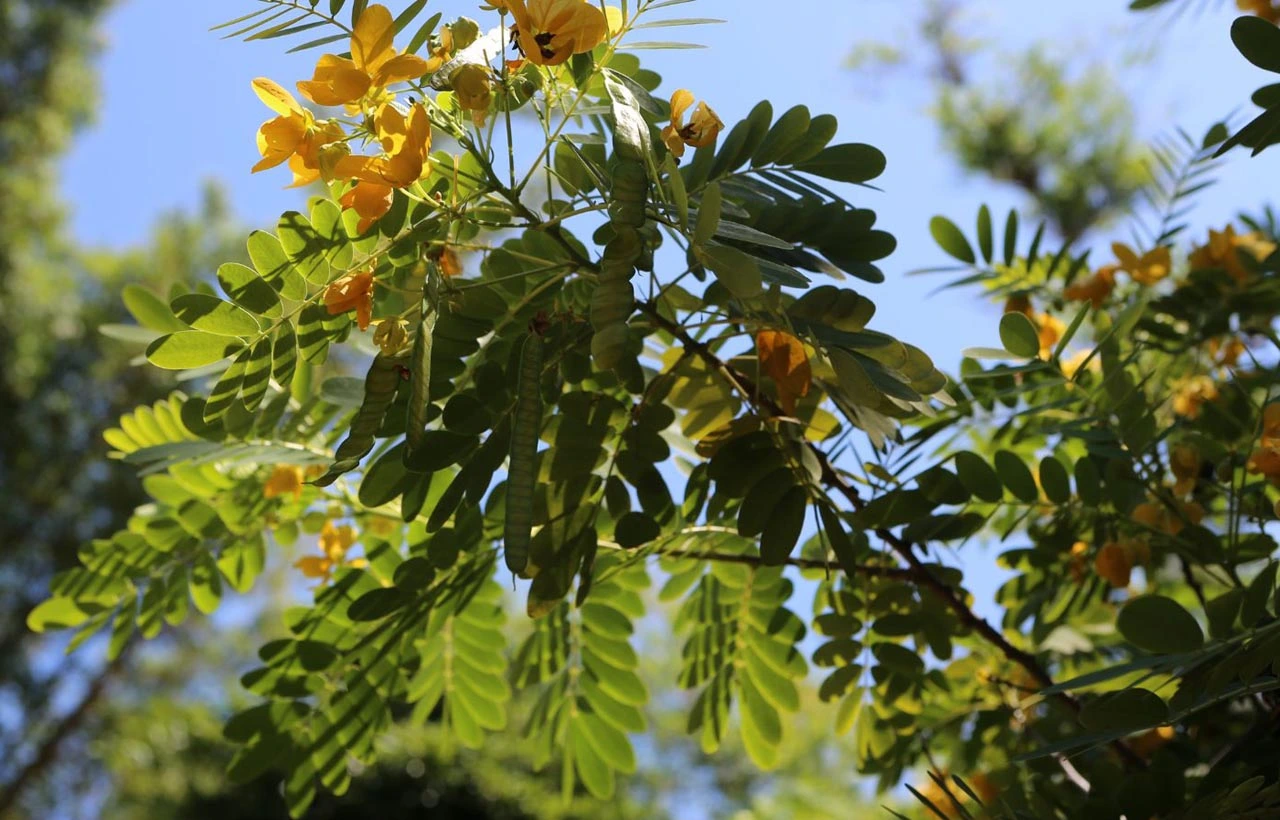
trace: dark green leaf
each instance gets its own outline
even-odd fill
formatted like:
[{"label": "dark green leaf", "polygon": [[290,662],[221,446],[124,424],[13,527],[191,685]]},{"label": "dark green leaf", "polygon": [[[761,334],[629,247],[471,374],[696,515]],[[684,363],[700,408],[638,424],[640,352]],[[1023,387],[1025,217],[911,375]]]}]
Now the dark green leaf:
[{"label": "dark green leaf", "polygon": [[941,215],[932,218],[930,222],[930,232],[937,244],[949,255],[968,264],[976,264],[976,257],[972,248],[961,230],[955,223]]},{"label": "dark green leaf", "polygon": [[1004,314],[1001,319],[999,327],[1001,341],[1005,349],[1012,354],[1021,358],[1033,359],[1039,356],[1040,348],[1039,333],[1035,326],[1028,317],[1021,313],[1012,311]]},{"label": "dark green leaf", "polygon": [[1158,654],[1170,654],[1194,651],[1203,645],[1204,637],[1200,626],[1189,612],[1171,598],[1158,595],[1144,595],[1129,601],[1120,612],[1117,621],[1117,629],[1127,640],[1143,650]]}]

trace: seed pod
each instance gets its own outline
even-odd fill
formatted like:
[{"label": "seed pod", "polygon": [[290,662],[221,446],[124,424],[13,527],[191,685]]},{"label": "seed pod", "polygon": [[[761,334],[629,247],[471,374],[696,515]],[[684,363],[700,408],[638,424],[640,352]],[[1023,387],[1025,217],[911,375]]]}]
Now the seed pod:
[{"label": "seed pod", "polygon": [[543,355],[543,339],[536,333],[531,333],[525,340],[521,350],[516,402],[513,415],[505,505],[504,540],[504,556],[507,567],[514,573],[521,574],[526,568],[531,535],[536,469],[537,443],[542,421],[542,402],[540,389]]},{"label": "seed pod", "polygon": [[613,369],[620,365],[626,352],[629,336],[626,323],[634,309],[634,294],[630,282],[644,247],[639,231],[645,224],[644,208],[648,189],[648,179],[643,163],[615,160],[611,166],[612,178],[611,200],[609,208],[614,237],[606,246],[602,258],[600,272],[590,305],[590,320],[595,332],[591,343],[592,357],[597,368],[604,370]]},{"label": "seed pod", "polygon": [[404,460],[406,465],[411,462],[416,451],[421,445],[428,419],[433,334],[438,314],[436,307],[437,303],[436,282],[437,269],[435,263],[428,263],[424,285],[421,310],[421,318],[414,345],[410,368],[410,388],[406,419],[406,447],[404,451]]},{"label": "seed pod", "polygon": [[372,450],[377,430],[381,427],[388,408],[393,402],[401,376],[401,366],[397,360],[379,353],[374,359],[366,376],[363,402],[353,420],[349,433],[335,453],[335,460],[326,472],[313,483],[319,486],[328,486],[341,475],[355,468],[363,457]]},{"label": "seed pod", "polygon": [[610,218],[615,227],[624,226],[639,228],[645,224],[645,207],[648,191],[648,181],[647,172],[642,162],[615,161],[611,167],[611,179],[612,183],[609,207]]}]

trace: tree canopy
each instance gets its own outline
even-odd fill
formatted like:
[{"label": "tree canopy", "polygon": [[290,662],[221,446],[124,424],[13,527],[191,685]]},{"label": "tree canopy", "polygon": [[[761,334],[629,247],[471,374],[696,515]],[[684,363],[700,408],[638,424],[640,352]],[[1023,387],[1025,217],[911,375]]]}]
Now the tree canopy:
[{"label": "tree canopy", "polygon": [[[681,0],[497,0],[454,20],[420,0],[394,11],[370,2],[263,0],[219,31],[320,53],[311,79],[253,81],[265,108],[255,169],[309,188],[305,205],[221,255],[208,271],[122,287],[131,322],[107,322],[103,349],[145,358],[148,376],[103,438],[146,496],[113,533],[86,539],[25,620],[35,633],[69,629],[71,648],[105,644],[107,656],[197,627],[205,641],[240,640],[229,622],[192,626],[253,589],[282,553],[308,596],[247,636],[261,645],[211,754],[243,791],[184,792],[173,812],[241,812],[280,792],[292,815],[340,816],[342,805],[396,803],[400,760],[469,760],[473,787],[430,786],[462,805],[499,762],[511,780],[489,816],[521,816],[542,804],[516,788],[552,771],[563,813],[629,812],[670,713],[700,755],[737,755],[761,771],[802,764],[795,737],[842,736],[857,772],[914,801],[890,810],[944,818],[1266,818],[1280,809],[1276,737],[1280,612],[1273,524],[1280,511],[1280,410],[1274,318],[1280,307],[1280,231],[1270,210],[1221,217],[1208,231],[1189,227],[1186,208],[1223,161],[1242,162],[1280,140],[1277,84],[1253,93],[1261,114],[1193,136],[1172,124],[1144,166],[1097,79],[1071,86],[1050,63],[1031,61],[1027,104],[1011,108],[949,80],[942,121],[964,162],[1023,186],[1038,210],[934,215],[920,198],[949,285],[975,289],[1001,305],[990,330],[1001,346],[960,350],[958,371],[945,374],[919,347],[876,328],[874,296],[897,245],[867,205],[887,160],[875,146],[840,139],[835,116],[765,100],[731,125],[714,113],[715,88],[671,89],[640,58],[715,20],[681,16]],[[1263,71],[1280,74],[1280,9],[1244,0],[1229,35],[1243,56]],[[996,544],[1004,580],[992,610],[975,602],[954,552],[970,543]],[[816,798],[797,789],[759,815],[845,807],[862,799],[849,773]],[[1081,239],[1100,218],[1124,219],[1135,238],[1099,250]],[[1067,156],[1074,102],[1096,140]],[[1134,13],[1167,14],[1178,0],[1137,1]],[[1105,202],[1071,176],[1074,166],[1107,190]],[[180,380],[162,396],[148,394],[163,370]],[[209,724],[214,716],[183,711],[175,723]],[[1055,138],[1020,153],[1023,133]],[[1052,164],[1048,178],[1008,169]]]}]

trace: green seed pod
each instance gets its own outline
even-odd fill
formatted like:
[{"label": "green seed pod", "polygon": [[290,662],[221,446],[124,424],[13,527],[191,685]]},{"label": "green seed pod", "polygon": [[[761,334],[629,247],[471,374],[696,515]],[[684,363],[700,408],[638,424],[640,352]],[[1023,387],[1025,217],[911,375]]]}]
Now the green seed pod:
[{"label": "green seed pod", "polygon": [[521,574],[527,566],[533,516],[536,467],[537,443],[542,421],[542,400],[540,386],[543,358],[543,340],[537,333],[531,333],[525,340],[521,350],[516,402],[513,415],[505,505],[504,538],[504,556],[507,567],[514,573]]},{"label": "green seed pod", "polygon": [[362,403],[353,420],[349,433],[335,453],[335,460],[326,472],[313,483],[319,486],[328,486],[341,475],[355,468],[363,457],[372,450],[377,430],[381,427],[388,408],[393,402],[401,376],[401,364],[395,359],[379,353],[374,359],[366,376],[364,397]]},{"label": "green seed pod", "polygon": [[599,276],[590,305],[590,320],[595,332],[591,343],[592,357],[597,368],[604,370],[613,369],[622,364],[627,348],[629,334],[626,323],[634,309],[634,294],[630,281],[635,271],[636,263],[644,253],[644,243],[639,230],[645,225],[645,205],[648,192],[648,177],[643,162],[616,160],[611,165],[612,184],[609,211],[613,235],[604,248]]},{"label": "green seed pod", "polygon": [[438,313],[436,306],[436,265],[428,264],[423,293],[420,322],[414,346],[410,368],[410,391],[407,408],[406,423],[406,446],[404,450],[404,460],[406,465],[412,461],[416,450],[421,446],[428,419],[432,347],[435,326]]},{"label": "green seed pod", "polygon": [[610,218],[616,227],[620,225],[638,228],[646,222],[644,210],[648,192],[648,181],[646,169],[641,162],[614,161],[611,169],[612,177],[611,197],[609,207]]},{"label": "green seed pod", "polygon": [[597,367],[601,369],[612,369],[620,363],[625,352],[629,336],[628,329],[625,324],[617,324],[595,332],[591,342],[592,357]]}]

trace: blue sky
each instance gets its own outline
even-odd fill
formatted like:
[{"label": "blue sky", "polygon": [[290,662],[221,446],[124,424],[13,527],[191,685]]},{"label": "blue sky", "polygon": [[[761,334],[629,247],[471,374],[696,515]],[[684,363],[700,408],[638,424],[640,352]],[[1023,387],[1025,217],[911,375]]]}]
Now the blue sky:
[{"label": "blue sky", "polygon": [[[941,279],[903,276],[906,271],[946,263],[928,235],[928,217],[941,213],[970,226],[979,203],[989,203],[998,215],[1022,203],[1013,192],[966,176],[949,160],[928,117],[929,89],[920,73],[860,74],[845,68],[845,58],[856,41],[903,42],[925,0],[700,0],[669,10],[668,15],[729,18],[728,24],[682,30],[709,50],[642,52],[646,65],[665,76],[664,91],[688,86],[732,124],[760,99],[772,99],[778,112],[796,103],[840,117],[839,141],[867,141],[886,152],[889,170],[876,182],[884,193],[860,189],[849,194],[854,203],[877,210],[881,226],[897,235],[900,249],[882,264],[889,281],[867,291],[880,308],[873,326],[923,347],[944,370],[954,371],[965,346],[998,346],[994,307],[961,290],[928,295]],[[81,135],[63,165],[63,196],[72,208],[72,231],[82,242],[121,248],[144,240],[159,214],[175,208],[194,209],[205,180],[216,179],[226,187],[236,216],[247,225],[273,225],[281,211],[296,207],[305,194],[281,188],[288,178],[283,170],[251,176],[248,170],[258,158],[253,133],[269,114],[249,89],[253,77],[267,75],[287,86],[310,75],[317,51],[287,56],[281,43],[221,40],[207,28],[255,8],[253,0],[211,3],[122,0],[107,19],[101,67],[102,105],[96,124]],[[972,0],[969,29],[1013,52],[1042,41],[1057,52],[1097,59],[1112,67],[1137,105],[1142,136],[1166,133],[1179,126],[1196,135],[1235,109],[1248,109],[1247,96],[1265,76],[1236,53],[1227,36],[1232,3],[1169,23],[1168,16],[1130,15],[1125,1]],[[1209,225],[1221,226],[1238,208],[1259,206],[1257,179],[1280,179],[1280,149],[1253,160],[1236,151],[1216,187],[1202,194],[1192,220],[1198,236]],[[477,0],[431,0],[430,10],[481,18]],[[974,585],[979,600],[989,601],[995,577]],[[1133,63],[1126,56],[1157,46],[1157,58]],[[394,12],[408,3],[391,1]]]},{"label": "blue sky", "polygon": [[[853,43],[868,40],[901,43],[925,2],[921,0],[699,0],[668,11],[669,16],[726,17],[727,25],[672,30],[710,46],[707,50],[642,52],[646,65],[665,76],[664,89],[690,87],[732,124],[760,99],[772,99],[777,111],[796,103],[840,117],[839,140],[872,142],[888,155],[888,171],[876,182],[885,192],[858,190],[850,198],[879,212],[881,225],[899,237],[899,250],[883,264],[890,281],[868,293],[880,306],[875,326],[924,347],[944,369],[955,369],[958,349],[995,342],[994,310],[966,292],[927,296],[939,279],[902,276],[907,271],[946,262],[927,235],[928,218],[938,212],[970,226],[979,203],[989,202],[998,215],[1020,202],[1012,192],[963,175],[942,151],[927,114],[930,92],[920,73],[857,74],[843,65]],[[96,123],[79,138],[64,164],[63,195],[71,205],[73,234],[85,243],[120,247],[143,241],[160,212],[196,206],[203,181],[216,178],[228,189],[235,214],[248,225],[273,224],[281,211],[297,206],[304,194],[283,188],[284,172],[248,175],[257,157],[253,134],[268,112],[250,91],[250,80],[265,74],[291,87],[293,79],[309,77],[317,52],[286,55],[280,43],[221,40],[208,27],[255,8],[255,2],[177,3],[167,0],[122,0],[107,19],[101,68],[102,106]],[[1138,104],[1143,135],[1166,133],[1178,125],[1197,135],[1237,107],[1247,107],[1247,94],[1262,83],[1262,73],[1241,59],[1229,43],[1230,4],[1165,25],[1167,17],[1128,14],[1124,0],[1076,0],[1070,3],[973,0],[969,19],[972,31],[1014,50],[1044,40],[1060,53],[1076,53],[1112,64]],[[1222,222],[1240,205],[1254,206],[1257,178],[1280,178],[1280,150],[1252,160],[1237,151],[1217,188],[1203,194],[1194,219],[1199,226]],[[433,0],[428,9],[482,18],[477,0]],[[1123,53],[1160,44],[1158,59],[1140,66],[1122,66]],[[391,1],[393,12],[407,3]]]}]

